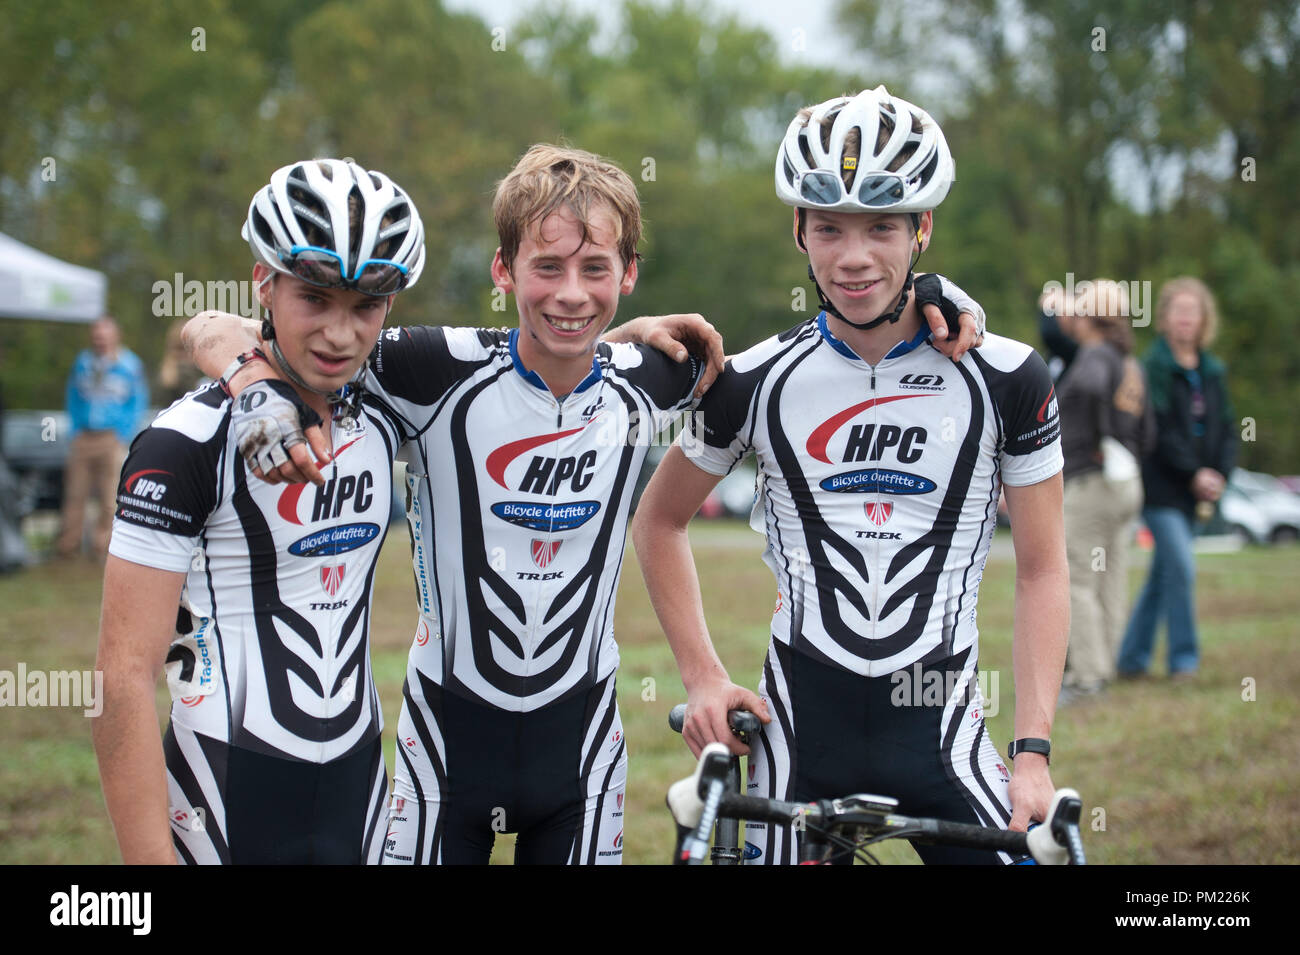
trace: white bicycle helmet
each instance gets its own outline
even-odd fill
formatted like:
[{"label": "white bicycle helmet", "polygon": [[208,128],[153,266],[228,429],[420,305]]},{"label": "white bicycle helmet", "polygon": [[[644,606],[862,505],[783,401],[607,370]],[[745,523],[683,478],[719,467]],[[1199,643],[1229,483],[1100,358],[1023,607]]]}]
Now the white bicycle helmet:
[{"label": "white bicycle helmet", "polygon": [[[425,260],[423,224],[408,194],[382,173],[365,170],[354,162],[332,159],[297,162],[274,171],[268,184],[254,195],[241,234],[248,242],[256,259],[273,269],[319,286],[354,288],[367,294],[388,295],[416,284]],[[349,196],[360,199],[359,235],[349,229]]]},{"label": "white bicycle helmet", "polygon": [[[887,92],[883,85],[850,97],[839,97],[814,106],[806,120],[796,117],[786,131],[775,163],[776,196],[790,206],[841,212],[876,212],[919,213],[936,208],[945,199],[955,176],[955,163],[940,127],[926,111]],[[860,131],[860,156],[844,156],[845,142],[853,129]],[[847,189],[844,185],[843,173],[852,170]]]}]

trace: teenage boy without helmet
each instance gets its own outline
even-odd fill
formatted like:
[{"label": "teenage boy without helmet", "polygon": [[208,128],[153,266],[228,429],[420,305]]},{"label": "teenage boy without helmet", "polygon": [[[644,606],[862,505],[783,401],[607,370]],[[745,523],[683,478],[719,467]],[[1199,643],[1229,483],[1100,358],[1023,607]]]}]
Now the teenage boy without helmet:
[{"label": "teenage boy without helmet", "polygon": [[[98,662],[105,678],[103,714],[92,727],[105,795],[124,860],[130,863],[358,863],[379,860],[388,790],[380,745],[382,718],[369,664],[369,608],[374,565],[387,525],[396,431],[363,397],[354,383],[378,337],[395,294],[418,279],[424,256],[422,223],[408,195],[383,175],[339,160],[314,160],[283,167],[253,199],[243,233],[257,260],[252,273],[264,308],[271,354],[249,353],[240,360],[275,367],[294,383],[263,384],[233,400],[224,379],[189,394],[165,411],[134,443],[123,471],[105,579]],[[296,430],[300,413],[329,421],[329,439],[338,446],[325,498],[252,480],[239,453],[236,403],[248,410],[280,404]],[[166,739],[160,739],[154,706],[155,683],[165,666],[173,703]],[[261,444],[282,453],[278,439]]]},{"label": "teenage boy without helmet", "polygon": [[[683,737],[694,752],[716,739],[741,752],[727,728],[726,713],[745,693],[731,683],[709,640],[685,525],[721,477],[749,453],[756,454],[768,545],[764,557],[779,583],[772,640],[760,688],[770,719],[751,751],[751,789],[769,797],[804,800],[871,790],[900,798],[905,811],[1018,829],[1046,813],[1052,792],[1045,753],[1063,665],[1068,619],[1058,428],[1050,378],[1043,362],[1028,346],[990,334],[984,346],[951,362],[933,347],[909,293],[912,264],[931,239],[934,207],[948,194],[954,166],[944,138],[930,115],[880,88],[801,111],[787,130],[776,163],[777,195],[794,208],[794,235],[825,303],[822,314],[733,358],[701,404],[695,430],[665,456],[639,505],[632,533],[653,603],[678,662],[691,706]],[[1003,484],[1012,514],[1017,563],[1015,643],[1017,770],[1014,782],[988,739],[976,679],[975,602]],[[758,829],[759,861],[794,861],[789,833]],[[920,848],[925,861],[992,861],[992,855]]]}]

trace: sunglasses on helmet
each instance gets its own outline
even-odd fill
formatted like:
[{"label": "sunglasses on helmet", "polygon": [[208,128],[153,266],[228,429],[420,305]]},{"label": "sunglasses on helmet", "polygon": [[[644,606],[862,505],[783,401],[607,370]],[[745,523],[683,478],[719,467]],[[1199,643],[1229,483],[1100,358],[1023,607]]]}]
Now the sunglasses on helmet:
[{"label": "sunglasses on helmet", "polygon": [[368,295],[387,296],[401,291],[407,283],[409,268],[393,261],[382,259],[368,259],[358,264],[355,274],[347,278],[345,262],[338,253],[321,247],[294,245],[287,253],[280,253],[280,259],[294,276],[314,286],[328,288],[350,288]]},{"label": "sunglasses on helmet", "polygon": [[848,193],[840,176],[832,172],[823,170],[811,170],[798,175],[795,180],[795,190],[802,200],[816,207],[836,207],[847,200],[851,200],[868,209],[886,209],[902,203],[906,197],[905,182],[901,176],[891,173],[879,173],[859,176],[855,182],[852,195]]}]

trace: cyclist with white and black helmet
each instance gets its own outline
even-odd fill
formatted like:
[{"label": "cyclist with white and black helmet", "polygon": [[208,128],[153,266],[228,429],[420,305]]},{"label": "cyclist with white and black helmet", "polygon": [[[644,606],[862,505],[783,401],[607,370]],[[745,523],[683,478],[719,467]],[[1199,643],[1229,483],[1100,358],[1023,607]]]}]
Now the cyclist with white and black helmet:
[{"label": "cyclist with white and black helmet", "polygon": [[[417,281],[424,261],[423,227],[410,196],[384,175],[340,160],[311,160],[280,168],[253,198],[243,232],[256,258],[252,277],[265,312],[265,350],[250,351],[231,364],[226,377],[249,362],[265,363],[291,382],[260,382],[232,401],[224,379],[192,392],[168,408],[136,439],[123,470],[105,578],[98,665],[104,674],[104,711],[93,727],[106,800],[124,860],[130,863],[358,863],[378,861],[386,819],[387,781],[380,746],[382,718],[369,664],[369,633],[374,565],[387,528],[397,430],[357,385],[396,294]],[[292,442],[301,420],[322,421],[333,454],[320,487],[276,487],[249,476],[286,460],[280,426]],[[160,738],[154,707],[156,676],[165,668],[173,703],[166,738]],[[241,416],[279,406],[279,418],[257,417],[247,463],[239,452]]]},{"label": "cyclist with white and black helmet", "polygon": [[[758,458],[759,501],[755,511],[769,543],[763,556],[779,585],[770,646],[759,689],[768,722],[751,750],[750,790],[771,797],[799,801],[862,791],[898,797],[904,811],[1020,829],[1046,812],[1052,792],[1047,766],[1050,730],[1064,662],[1068,609],[1057,413],[1050,377],[1042,360],[1026,345],[994,335],[955,362],[937,351],[916,307],[912,268],[933,237],[933,212],[953,185],[954,163],[943,134],[927,112],[878,88],[802,110],[787,129],[775,165],[777,196],[793,208],[793,231],[823,305],[820,314],[734,357],[701,404],[694,431],[665,457],[642,499],[632,532],[654,606],[678,660],[691,706],[684,735],[694,753],[715,739],[742,751],[727,729],[726,711],[743,699],[710,645],[685,525],[717,482],[749,453]],[[1006,491],[1016,555],[1014,780],[986,734],[977,667],[976,599],[995,524],[1000,489]],[[786,831],[749,827],[755,862],[793,862],[796,850]],[[986,862],[979,853],[917,847],[926,862]]]}]

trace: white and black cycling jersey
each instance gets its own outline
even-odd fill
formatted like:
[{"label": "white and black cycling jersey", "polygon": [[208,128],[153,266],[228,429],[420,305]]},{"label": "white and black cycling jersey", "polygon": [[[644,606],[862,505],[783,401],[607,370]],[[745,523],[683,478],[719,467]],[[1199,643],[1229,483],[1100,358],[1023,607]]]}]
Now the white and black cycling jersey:
[{"label": "white and black cycling jersey", "polygon": [[618,654],[613,632],[613,611],[633,490],[651,440],[688,404],[701,368],[694,359],[680,365],[647,346],[599,344],[590,374],[568,395],[559,399],[518,359],[515,330],[412,327],[386,330],[372,356],[366,390],[403,424],[404,437],[415,440],[407,472],[414,569],[421,615],[411,653],[411,666],[449,692],[503,709],[528,712],[595,685],[616,670]]},{"label": "white and black cycling jersey", "polygon": [[1029,346],[991,333],[956,365],[929,344],[927,327],[870,367],[830,333],[824,313],[737,355],[704,398],[681,442],[687,457],[707,473],[726,474],[748,453],[756,454],[759,476],[754,521],[767,535],[764,559],[778,580],[778,600],[772,623],[772,638],[816,659],[865,676],[881,676],[922,661],[946,660],[977,643],[977,593],[994,531],[1001,485],[1034,485],[1062,469],[1056,401],[1046,365]]},{"label": "white and black cycling jersey", "polygon": [[[188,395],[168,408],[134,441],[121,477],[110,553],[133,563],[187,574],[177,625],[177,636],[166,658],[174,724],[202,737],[278,758],[323,763],[357,752],[381,734],[382,718],[371,674],[368,639],[375,560],[386,533],[392,493],[392,462],[399,441],[394,426],[370,406],[364,407],[349,430],[333,423],[333,462],[323,467],[326,486],[267,484],[247,472],[230,429],[231,402],[215,383]],[[186,756],[197,766],[203,759],[197,751]]]}]

